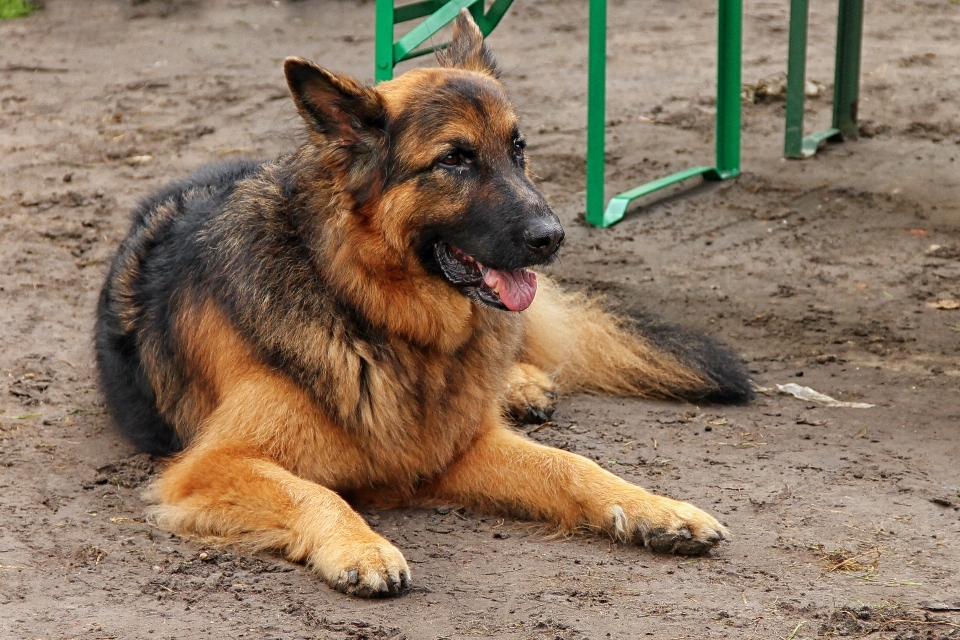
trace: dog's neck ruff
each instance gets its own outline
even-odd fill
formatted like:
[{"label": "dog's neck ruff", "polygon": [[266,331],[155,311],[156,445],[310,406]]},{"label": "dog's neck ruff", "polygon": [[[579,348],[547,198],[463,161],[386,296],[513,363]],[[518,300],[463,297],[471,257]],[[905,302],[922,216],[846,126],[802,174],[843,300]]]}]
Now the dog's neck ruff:
[{"label": "dog's neck ruff", "polygon": [[517,312],[522,311],[529,307],[536,295],[537,285],[536,274],[526,269],[499,270],[484,265],[455,246],[439,242],[434,248],[435,257],[446,279],[470,297],[487,306]]}]

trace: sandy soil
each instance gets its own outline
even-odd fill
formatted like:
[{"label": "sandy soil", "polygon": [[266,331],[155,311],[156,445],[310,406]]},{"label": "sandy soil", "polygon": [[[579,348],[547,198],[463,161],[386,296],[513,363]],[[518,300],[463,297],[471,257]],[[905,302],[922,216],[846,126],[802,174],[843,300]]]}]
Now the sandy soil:
[{"label": "sandy soil", "polygon": [[[758,385],[800,383],[839,398],[876,404],[870,409],[830,408],[781,395],[762,395],[750,407],[724,408],[589,397],[566,397],[551,426],[527,429],[533,439],[588,455],[627,479],[714,511],[736,537],[707,558],[657,556],[596,537],[549,539],[531,526],[456,510],[368,512],[369,521],[406,553],[417,586],[403,598],[369,602],[337,595],[303,569],[271,556],[203,548],[145,524],[140,492],[162,463],[136,453],[113,432],[95,384],[91,347],[92,310],[106,264],[125,231],[128,211],[141,195],[203,163],[232,155],[273,156],[296,145],[300,129],[279,69],[285,55],[301,55],[369,80],[372,70],[372,2],[331,1],[52,1],[28,19],[0,23],[0,606],[0,638],[805,638],[838,636],[906,639],[960,637],[960,395],[960,311],[930,307],[960,297],[960,8],[954,0],[878,0],[867,3],[861,112],[866,136],[803,162],[781,160],[783,103],[775,98],[744,106],[744,176],[730,183],[694,185],[645,203],[614,229],[596,230],[582,224],[585,80],[586,2],[519,0],[492,40],[528,134],[534,166],[568,231],[568,246],[552,272],[563,281],[721,337],[747,356]],[[609,193],[711,157],[715,3],[708,1],[614,2],[610,6]],[[773,80],[785,67],[787,2],[746,0],[744,81]],[[808,103],[808,130],[827,125],[832,71],[833,3],[814,3],[808,76],[828,88]]]}]

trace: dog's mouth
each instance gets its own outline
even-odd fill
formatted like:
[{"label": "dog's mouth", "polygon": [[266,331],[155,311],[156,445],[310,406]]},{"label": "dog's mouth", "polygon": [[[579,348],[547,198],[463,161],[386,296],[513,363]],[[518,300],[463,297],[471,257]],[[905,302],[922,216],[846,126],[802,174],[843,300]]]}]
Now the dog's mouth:
[{"label": "dog's mouth", "polygon": [[444,243],[436,243],[434,247],[434,255],[446,279],[474,300],[491,307],[512,311],[522,311],[529,307],[535,296],[537,288],[536,274],[526,269],[498,270],[484,265],[455,246]]}]

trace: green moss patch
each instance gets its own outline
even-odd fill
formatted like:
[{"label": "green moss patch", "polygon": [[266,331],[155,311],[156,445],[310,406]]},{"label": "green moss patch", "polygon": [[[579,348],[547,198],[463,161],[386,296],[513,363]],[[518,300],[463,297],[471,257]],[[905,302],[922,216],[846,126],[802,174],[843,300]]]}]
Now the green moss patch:
[{"label": "green moss patch", "polygon": [[0,0],[0,20],[23,17],[35,12],[39,7],[28,0]]}]

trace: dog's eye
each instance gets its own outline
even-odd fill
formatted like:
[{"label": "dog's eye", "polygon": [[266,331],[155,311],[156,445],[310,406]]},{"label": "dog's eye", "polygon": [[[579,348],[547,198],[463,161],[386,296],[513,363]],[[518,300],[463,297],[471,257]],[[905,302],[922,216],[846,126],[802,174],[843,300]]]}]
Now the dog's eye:
[{"label": "dog's eye", "polygon": [[459,166],[464,163],[465,159],[462,153],[458,151],[452,151],[443,156],[438,160],[438,164],[448,167],[454,167]]},{"label": "dog's eye", "polygon": [[515,139],[513,145],[513,152],[514,156],[518,159],[522,159],[524,155],[524,151],[526,146],[526,142],[522,139]]}]

